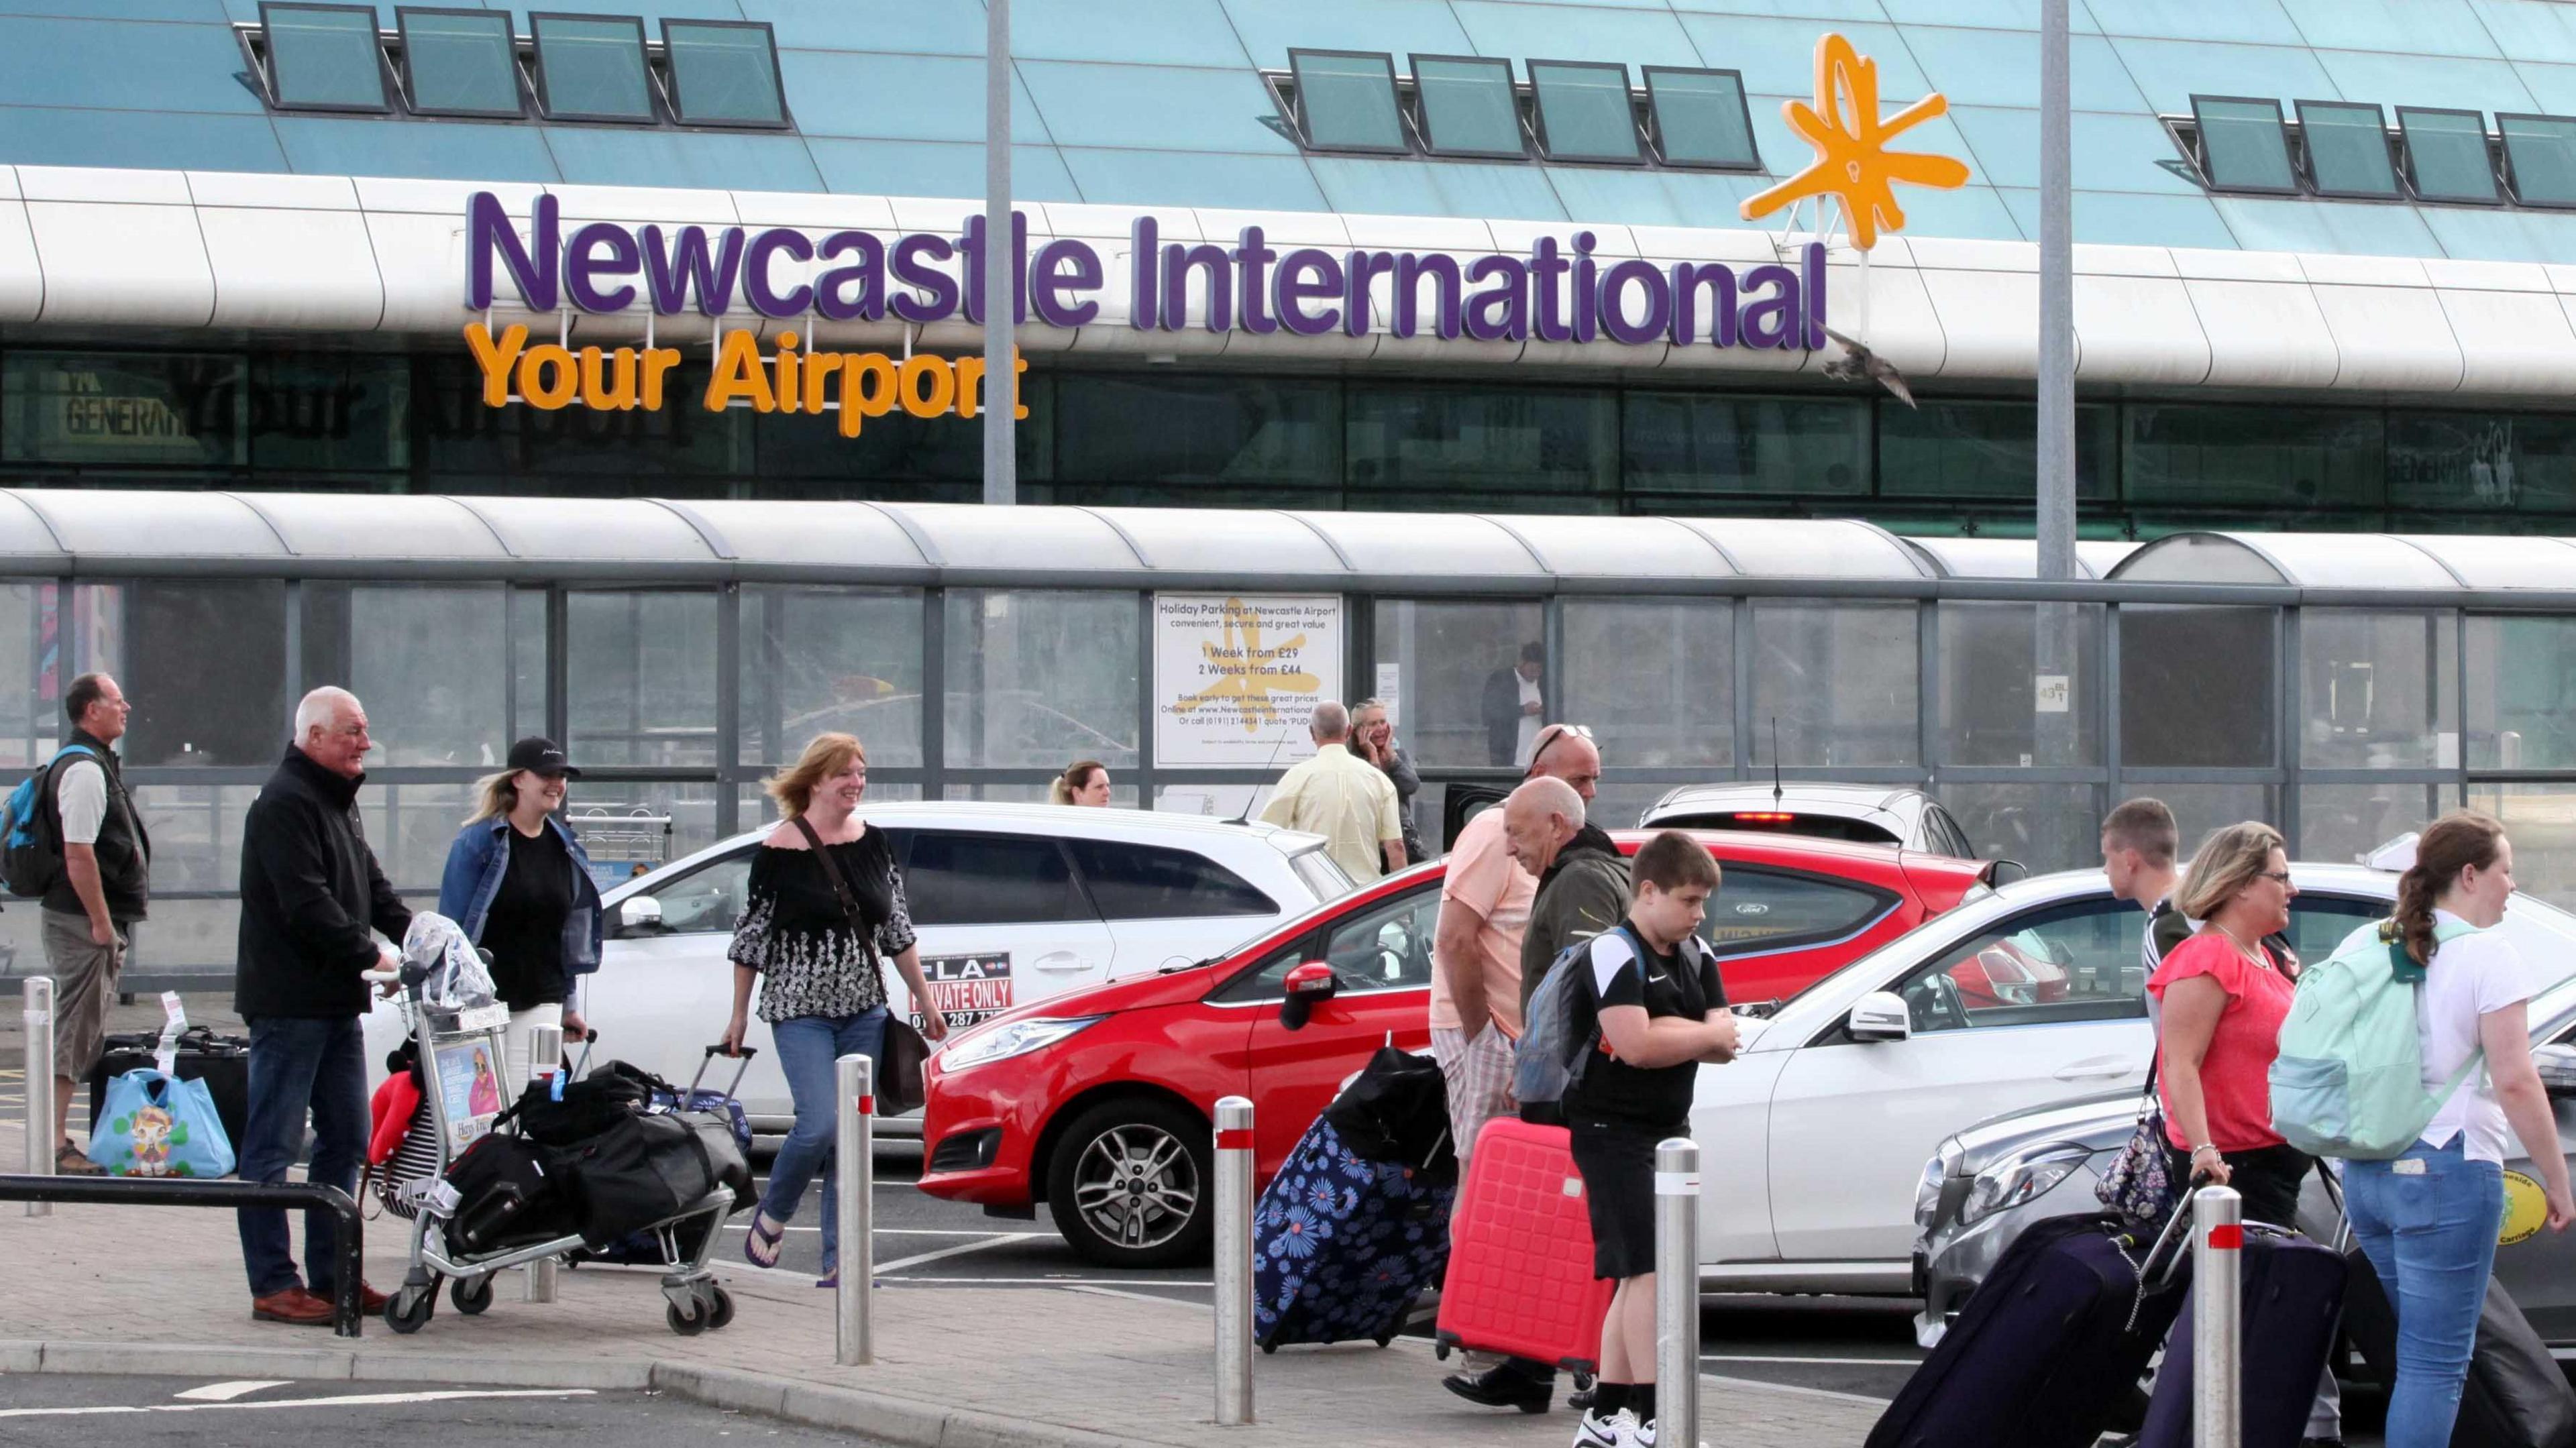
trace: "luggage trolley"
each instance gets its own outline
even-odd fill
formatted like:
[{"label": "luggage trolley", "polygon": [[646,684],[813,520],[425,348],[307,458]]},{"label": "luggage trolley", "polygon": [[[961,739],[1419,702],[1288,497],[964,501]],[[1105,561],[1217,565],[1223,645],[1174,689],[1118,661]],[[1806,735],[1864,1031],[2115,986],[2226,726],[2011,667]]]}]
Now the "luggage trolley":
[{"label": "luggage trolley", "polygon": [[[400,1334],[417,1333],[433,1316],[441,1279],[449,1280],[451,1304],[463,1315],[480,1315],[493,1301],[493,1274],[548,1259],[567,1262],[587,1248],[579,1233],[478,1254],[457,1249],[448,1239],[448,1224],[462,1203],[446,1174],[465,1149],[494,1129],[495,1118],[510,1104],[501,1084],[509,1009],[499,1002],[454,1013],[431,1005],[422,989],[431,967],[409,959],[398,972],[369,971],[370,981],[399,980],[398,1002],[424,1073],[423,1115],[435,1138],[437,1171],[405,1191],[414,1196],[407,1275],[385,1304],[385,1321]],[[732,1190],[721,1184],[686,1210],[640,1229],[661,1247],[667,1324],[679,1335],[692,1336],[729,1325],[736,1305],[708,1266],[735,1205]],[[679,1250],[680,1229],[701,1221],[704,1226],[694,1254]],[[696,1095],[697,1079],[680,1099],[684,1108]]]}]

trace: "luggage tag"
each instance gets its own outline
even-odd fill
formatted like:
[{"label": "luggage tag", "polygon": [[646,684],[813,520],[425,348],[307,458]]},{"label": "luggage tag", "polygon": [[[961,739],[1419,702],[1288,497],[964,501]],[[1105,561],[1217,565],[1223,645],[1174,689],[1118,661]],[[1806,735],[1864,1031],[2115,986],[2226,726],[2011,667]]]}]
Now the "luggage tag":
[{"label": "luggage tag", "polygon": [[160,1073],[174,1079],[178,1040],[188,1028],[182,997],[176,991],[165,991],[160,995],[165,1012],[165,1022],[155,1054],[155,1065]]}]

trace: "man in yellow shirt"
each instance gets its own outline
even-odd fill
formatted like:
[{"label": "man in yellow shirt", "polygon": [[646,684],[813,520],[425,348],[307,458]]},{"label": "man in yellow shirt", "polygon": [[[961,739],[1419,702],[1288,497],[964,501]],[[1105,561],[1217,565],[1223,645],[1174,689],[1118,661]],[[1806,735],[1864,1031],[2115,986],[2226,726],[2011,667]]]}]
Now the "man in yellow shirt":
[{"label": "man in yellow shirt", "polygon": [[1397,792],[1383,771],[1349,753],[1350,714],[1344,705],[1328,700],[1315,707],[1310,728],[1318,753],[1286,771],[1260,816],[1266,823],[1324,836],[1328,841],[1327,853],[1355,880],[1364,883],[1406,865]]}]

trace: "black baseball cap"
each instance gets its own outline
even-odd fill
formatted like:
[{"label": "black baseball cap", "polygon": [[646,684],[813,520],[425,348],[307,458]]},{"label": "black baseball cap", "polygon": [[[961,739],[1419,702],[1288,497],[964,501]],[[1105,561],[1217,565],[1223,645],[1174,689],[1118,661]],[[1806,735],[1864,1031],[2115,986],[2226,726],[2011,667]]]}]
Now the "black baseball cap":
[{"label": "black baseball cap", "polygon": [[545,775],[558,775],[568,778],[579,778],[582,771],[570,765],[566,755],[553,741],[541,736],[531,736],[518,741],[510,748],[506,766],[513,771],[530,771]]}]

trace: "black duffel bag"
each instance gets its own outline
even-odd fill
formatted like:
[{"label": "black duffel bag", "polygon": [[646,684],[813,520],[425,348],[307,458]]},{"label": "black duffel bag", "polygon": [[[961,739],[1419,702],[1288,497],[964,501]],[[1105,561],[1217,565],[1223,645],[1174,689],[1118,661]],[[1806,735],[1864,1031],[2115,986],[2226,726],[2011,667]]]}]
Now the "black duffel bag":
[{"label": "black duffel bag", "polygon": [[684,1214],[721,1186],[731,1191],[733,1211],[750,1203],[751,1173],[725,1117],[702,1113],[630,1115],[584,1142],[550,1151],[551,1165],[569,1188],[576,1207],[577,1229],[592,1250],[604,1249],[628,1234]]},{"label": "black duffel bag", "polygon": [[560,1172],[550,1171],[547,1150],[515,1134],[490,1133],[477,1140],[449,1166],[445,1179],[460,1199],[446,1232],[451,1246],[464,1253],[481,1255],[559,1238],[574,1230],[575,1206]]},{"label": "black duffel bag", "polygon": [[524,1088],[518,1102],[494,1121],[495,1128],[515,1121],[522,1133],[545,1147],[572,1148],[592,1141],[648,1107],[654,1086],[662,1080],[620,1061],[610,1061],[592,1070],[586,1078],[565,1081],[558,1100],[551,1078],[533,1081]]}]

